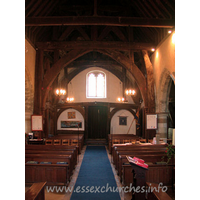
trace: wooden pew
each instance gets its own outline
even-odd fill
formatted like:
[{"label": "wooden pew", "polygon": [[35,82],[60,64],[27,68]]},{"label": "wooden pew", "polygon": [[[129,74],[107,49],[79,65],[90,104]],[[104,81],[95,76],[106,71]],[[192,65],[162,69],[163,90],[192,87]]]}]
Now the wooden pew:
[{"label": "wooden pew", "polygon": [[[78,150],[77,146],[54,145],[26,145],[25,148],[25,162],[29,161],[46,162],[50,162],[53,164],[30,164],[26,163],[25,165],[26,169],[26,182],[33,182],[44,181],[48,180],[48,184],[59,183],[65,184],[69,181],[72,174],[73,169],[74,169],[77,162]],[[57,164],[57,162],[67,162],[67,164]],[[51,174],[47,176],[48,175],[51,171]]]},{"label": "wooden pew", "polygon": [[129,150],[120,150],[116,151],[116,156],[114,160],[113,161],[113,162],[116,167],[116,169],[118,169],[119,157],[121,155],[127,155],[131,154],[129,155],[140,154],[149,154],[149,155],[154,153],[155,152],[159,152],[160,154],[164,154],[166,150],[165,148],[159,149],[160,150],[156,149],[152,149],[154,148],[149,149],[145,149],[139,148],[141,149]]},{"label": "wooden pew", "polygon": [[[154,191],[152,192],[148,192],[147,195],[147,200],[172,200],[172,198],[164,191],[158,187],[159,185],[154,183],[146,182],[146,184],[148,188],[153,188],[152,190]],[[151,189],[149,190],[151,191]]]},{"label": "wooden pew", "polygon": [[74,168],[77,163],[77,157],[74,150],[68,150],[62,151],[64,150],[59,150],[55,151],[54,149],[54,151],[50,150],[27,150],[26,149],[25,154],[49,154],[54,155],[52,154],[65,155],[71,155],[72,157],[72,165]]},{"label": "wooden pew", "polygon": [[78,147],[76,145],[72,146],[62,145],[25,145],[25,153],[28,150],[42,150],[46,151],[45,150],[57,151],[74,150],[75,152],[75,157],[79,156],[78,155]]},{"label": "wooden pew", "polygon": [[[149,151],[151,152],[140,152],[132,153],[132,152],[125,155],[119,155],[119,159],[117,167],[118,173],[119,176],[121,181],[122,181],[122,167],[123,165],[128,163],[128,161],[126,157],[126,156],[135,157],[139,157],[141,159],[145,160],[145,162],[153,162],[151,163],[161,162],[162,160],[162,157],[164,157],[166,154],[163,152]],[[167,159],[165,157],[164,159],[163,162],[164,160],[166,163]]]},{"label": "wooden pew", "polygon": [[[147,163],[149,162],[146,163],[149,165],[148,170],[146,176],[146,181],[148,182],[155,183],[159,184],[161,181],[164,185],[168,186],[172,186],[173,178],[173,174],[174,164],[164,164],[166,165],[160,164]],[[130,186],[130,185],[133,181],[132,167],[128,164],[129,165],[122,165],[122,183],[126,186]]]},{"label": "wooden pew", "polygon": [[151,151],[166,150],[166,145],[130,145],[126,146],[115,146],[112,153],[112,163],[113,161],[114,165],[117,165],[117,163],[119,159],[118,158],[121,151],[122,154],[122,151],[125,156],[126,152],[128,152],[132,151],[133,152],[138,151],[136,152],[143,151],[147,151],[145,152]]},{"label": "wooden pew", "polygon": [[117,150],[128,150],[126,151],[131,150],[143,148],[141,149],[148,149],[146,150],[150,149],[154,149],[165,148],[168,146],[165,144],[158,144],[154,145],[138,144],[133,144],[131,145],[123,145],[125,146],[118,145],[114,145],[113,148],[112,155],[113,159],[116,155],[115,155]]},{"label": "wooden pew", "polygon": [[39,182],[44,181],[48,182],[47,183],[47,185],[67,185],[70,179],[69,180],[68,172],[69,164],[30,164],[26,163],[25,166],[25,183],[27,184]]},{"label": "wooden pew", "polygon": [[[132,145],[128,146],[118,146],[114,147],[113,156],[113,161],[120,177],[120,180],[124,183],[130,185],[131,181],[133,181],[132,174],[131,166],[129,165],[122,165],[128,162],[126,156],[127,155],[133,157],[135,156],[140,158],[144,160],[151,163],[151,170],[149,170],[149,180],[155,181],[157,181],[152,179],[151,175],[154,173],[155,177],[160,177],[155,173],[159,173],[155,170],[157,169],[161,171],[163,170],[164,165],[159,165],[161,166],[155,165],[154,167],[153,163],[162,161],[162,157],[165,156],[165,160],[163,161],[167,161],[166,153],[165,153],[167,145]],[[172,178],[172,166],[170,169],[170,181],[169,179],[165,180],[165,177],[161,177],[161,181],[162,180],[169,184],[171,182]],[[174,165],[174,160],[172,159],[170,163]],[[164,169],[167,170],[168,175],[169,173],[169,169]],[[127,174],[127,169],[129,169],[129,171]],[[127,167],[129,166],[130,168]]]},{"label": "wooden pew", "polygon": [[[163,161],[163,164],[165,164],[167,160],[167,159],[165,156],[163,160],[162,158],[167,154],[161,154],[155,153],[151,155],[144,155],[146,154],[142,155],[141,154],[139,155],[129,155],[127,156],[133,157],[135,156],[140,158],[144,160],[145,160],[146,163],[148,164],[148,163],[152,164],[159,163],[161,162],[162,163],[161,161]],[[127,164],[129,165],[127,158],[124,157],[124,155],[122,155],[122,159],[120,160],[119,173],[120,179],[122,182],[123,166],[123,165],[127,165]],[[173,158],[169,164],[174,164],[174,161]]]},{"label": "wooden pew", "polygon": [[125,141],[123,140],[132,140],[139,141],[141,138],[135,135],[127,134],[108,134],[108,145],[109,153],[112,153],[112,146],[113,140],[117,139],[120,140],[120,144],[121,144]]},{"label": "wooden pew", "polygon": [[116,155],[113,161],[114,164],[117,170],[118,170],[118,166],[120,158],[120,155],[129,155],[140,154],[138,155],[143,154],[148,154],[150,155],[155,153],[160,154],[165,154],[166,149],[164,148],[158,149],[154,148],[156,149],[153,148],[149,149],[138,148],[140,149],[128,150],[120,150],[116,151]]},{"label": "wooden pew", "polygon": [[41,182],[37,183],[34,183],[28,190],[25,194],[25,200],[45,200],[45,193],[44,188],[46,184],[46,182]]},{"label": "wooden pew", "polygon": [[74,166],[72,166],[72,159],[71,161],[72,156],[71,155],[67,155],[51,154],[25,154],[25,161],[27,164],[27,161],[36,161],[40,163],[41,162],[51,162],[52,164],[56,164],[58,162],[67,162],[68,164],[69,169],[68,172],[68,177],[71,177]]},{"label": "wooden pew", "polygon": [[[68,162],[69,166],[69,176],[71,176],[73,169],[74,169],[77,162],[78,151],[77,146],[73,146],[53,145],[26,145],[25,148],[25,153],[27,154],[31,152],[33,152],[30,154],[34,154],[34,151],[37,154],[52,154],[62,155],[66,154],[67,155],[71,155],[70,160],[72,160]],[[60,161],[62,160],[57,160]],[[73,150],[73,154],[72,152]]]}]

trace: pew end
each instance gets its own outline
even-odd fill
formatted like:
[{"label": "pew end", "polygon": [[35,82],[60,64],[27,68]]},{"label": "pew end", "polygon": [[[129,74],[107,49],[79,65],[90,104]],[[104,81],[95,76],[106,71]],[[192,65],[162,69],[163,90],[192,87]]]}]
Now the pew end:
[{"label": "pew end", "polygon": [[46,182],[37,182],[39,183],[34,183],[28,190],[25,194],[25,200],[45,200],[45,193],[44,188],[46,184]]},{"label": "pew end", "polygon": [[[172,198],[165,192],[166,191],[161,189],[163,188],[159,188],[159,184],[154,183],[146,182],[147,188],[153,188],[151,189],[153,190],[149,189],[149,190],[153,192],[148,192],[147,193],[147,200],[172,200]],[[146,190],[148,191],[148,189]]]}]

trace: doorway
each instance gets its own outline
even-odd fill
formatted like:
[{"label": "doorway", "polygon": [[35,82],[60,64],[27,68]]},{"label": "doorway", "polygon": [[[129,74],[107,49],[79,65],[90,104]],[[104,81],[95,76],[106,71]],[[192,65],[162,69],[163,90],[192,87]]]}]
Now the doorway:
[{"label": "doorway", "polygon": [[105,106],[89,106],[88,109],[88,139],[106,139],[107,133],[107,122],[108,118],[107,107]]}]

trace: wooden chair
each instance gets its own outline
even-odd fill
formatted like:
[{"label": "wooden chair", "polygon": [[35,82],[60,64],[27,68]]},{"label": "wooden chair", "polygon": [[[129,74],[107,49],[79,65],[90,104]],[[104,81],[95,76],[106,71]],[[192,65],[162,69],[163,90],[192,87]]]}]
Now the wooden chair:
[{"label": "wooden chair", "polygon": [[130,139],[125,139],[124,138],[123,143],[130,143]]},{"label": "wooden chair", "polygon": [[153,139],[148,139],[148,143],[152,143],[153,141]]},{"label": "wooden chair", "polygon": [[71,145],[78,145],[78,140],[76,139],[72,139],[71,141]]},{"label": "wooden chair", "polygon": [[142,143],[146,143],[146,139],[140,139],[139,141]]},{"label": "wooden chair", "polygon": [[137,139],[132,139],[129,141],[133,144],[135,144],[136,140]]},{"label": "wooden chair", "polygon": [[70,139],[62,139],[62,145],[68,145],[69,147],[70,143]]},{"label": "wooden chair", "polygon": [[120,144],[120,139],[113,139],[112,144],[113,147],[113,144]]},{"label": "wooden chair", "polygon": [[46,139],[45,144],[46,145],[52,145],[53,144],[53,140],[49,139]]},{"label": "wooden chair", "polygon": [[61,140],[59,139],[54,139],[54,145],[61,145]]}]

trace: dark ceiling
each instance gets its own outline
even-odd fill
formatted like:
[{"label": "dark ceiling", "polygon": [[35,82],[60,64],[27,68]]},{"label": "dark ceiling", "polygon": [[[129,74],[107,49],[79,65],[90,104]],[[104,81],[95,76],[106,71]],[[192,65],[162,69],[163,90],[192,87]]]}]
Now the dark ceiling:
[{"label": "dark ceiling", "polygon": [[[70,52],[78,50],[86,49],[90,51],[69,64],[65,69],[65,74],[68,82],[81,71],[92,66],[99,66],[110,71],[118,77],[123,82],[123,74],[124,67],[117,62],[118,57],[122,57],[130,59],[139,69],[146,78],[146,70],[142,53],[142,50],[146,50],[151,55],[151,49],[156,47],[168,34],[168,29],[173,30],[175,27],[175,0],[25,0],[25,36],[35,49],[44,49],[45,60],[52,66],[57,58],[61,58]],[[68,68],[76,68],[72,73],[68,73]],[[132,85],[131,81],[127,79],[126,85]],[[114,55],[115,60],[106,55]],[[44,76],[46,71],[44,67]]]},{"label": "dark ceiling", "polygon": [[[25,31],[26,36],[34,45],[38,42],[50,41],[54,41],[58,40],[63,41],[92,40],[94,28],[97,33],[97,40],[122,41],[126,42],[132,40],[135,42],[150,43],[156,46],[167,34],[167,30],[170,28],[174,28],[175,22],[175,0],[72,0],[25,0],[25,24],[26,26]],[[131,39],[129,36],[130,34],[134,36]],[[104,31],[104,35],[100,34]]]}]

